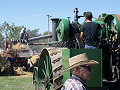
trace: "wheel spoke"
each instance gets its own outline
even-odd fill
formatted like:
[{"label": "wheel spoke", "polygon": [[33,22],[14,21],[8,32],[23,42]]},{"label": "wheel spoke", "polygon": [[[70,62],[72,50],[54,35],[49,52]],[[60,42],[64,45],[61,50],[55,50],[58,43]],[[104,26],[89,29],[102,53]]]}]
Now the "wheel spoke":
[{"label": "wheel spoke", "polygon": [[37,89],[42,90],[53,90],[53,78],[52,80],[53,76],[52,68],[51,59],[49,55],[49,54],[48,50],[47,52],[45,48],[41,53],[41,57],[39,61],[38,72],[39,73],[38,76],[39,77],[38,80],[39,78],[38,83],[39,81],[38,86],[39,88]]},{"label": "wheel spoke", "polygon": [[[39,90],[45,90],[45,87],[43,83],[42,82],[38,84],[40,85],[38,86]],[[38,90],[38,89],[37,88],[37,90]]]},{"label": "wheel spoke", "polygon": [[46,89],[44,90],[52,90],[53,86],[52,83],[48,83],[48,85],[47,83],[45,87]]},{"label": "wheel spoke", "polygon": [[50,90],[52,90],[53,85],[50,83]]},{"label": "wheel spoke", "polygon": [[46,65],[47,63],[46,70],[48,76],[49,76],[51,71],[50,72],[51,68],[48,66],[50,65],[49,60],[50,62],[49,56],[46,55]]},{"label": "wheel spoke", "polygon": [[46,76],[47,76],[44,70],[42,68],[42,71],[45,77]]}]

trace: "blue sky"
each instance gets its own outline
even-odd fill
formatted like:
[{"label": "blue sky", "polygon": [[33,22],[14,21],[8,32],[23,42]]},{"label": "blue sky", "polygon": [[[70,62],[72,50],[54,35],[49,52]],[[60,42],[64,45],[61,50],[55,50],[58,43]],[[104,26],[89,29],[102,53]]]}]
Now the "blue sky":
[{"label": "blue sky", "polygon": [[[21,26],[23,25],[29,29],[35,29],[39,28],[40,29],[40,33],[47,31],[48,27],[48,17],[45,15],[49,15],[48,14],[52,16],[52,18],[62,18],[71,17],[71,21],[73,21],[74,14],[73,12],[76,7],[79,9],[79,15],[81,15],[86,11],[90,11],[94,14],[92,15],[97,18],[100,14],[104,13],[113,14],[120,14],[120,0],[0,0],[0,24],[1,24],[5,21],[6,21],[10,24],[14,23],[17,26]],[[52,25],[50,21],[50,32],[51,30],[51,25]]]}]

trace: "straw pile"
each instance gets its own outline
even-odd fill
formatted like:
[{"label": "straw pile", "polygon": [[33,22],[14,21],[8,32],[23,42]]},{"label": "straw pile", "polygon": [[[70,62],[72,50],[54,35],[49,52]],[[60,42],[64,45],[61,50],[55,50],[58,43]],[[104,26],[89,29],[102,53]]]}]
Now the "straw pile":
[{"label": "straw pile", "polygon": [[28,46],[19,42],[17,44],[13,45],[12,49],[15,50],[19,50],[28,48],[26,47]]},{"label": "straw pile", "polygon": [[0,56],[3,58],[9,57],[8,56],[8,54],[4,52],[2,52],[1,54],[0,52]]},{"label": "straw pile", "polygon": [[39,55],[34,55],[29,59],[28,60],[28,65],[29,63],[31,68],[35,63],[36,65],[37,60],[39,59]]},{"label": "straw pile", "polygon": [[26,68],[22,67],[16,67],[18,68],[14,68],[15,73],[18,74],[24,74],[26,73],[22,70]]}]

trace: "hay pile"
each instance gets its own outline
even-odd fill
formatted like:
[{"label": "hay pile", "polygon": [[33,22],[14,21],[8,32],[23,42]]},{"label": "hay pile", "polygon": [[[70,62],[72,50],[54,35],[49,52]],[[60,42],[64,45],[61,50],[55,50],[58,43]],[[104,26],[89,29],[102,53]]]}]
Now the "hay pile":
[{"label": "hay pile", "polygon": [[18,50],[18,51],[22,49],[26,49],[27,47],[27,45],[25,44],[23,44],[19,42],[18,43],[12,46],[13,51],[14,50]]},{"label": "hay pile", "polygon": [[24,71],[25,67],[14,67],[14,71],[15,75],[10,77],[13,78],[21,78],[32,77],[33,76],[31,72],[28,72]]},{"label": "hay pile", "polygon": [[0,57],[3,58],[9,57],[8,56],[9,54],[5,52],[1,52],[3,53],[0,53]]},{"label": "hay pile", "polygon": [[39,60],[39,55],[34,55],[29,59],[28,60],[28,65],[29,63],[31,68],[35,63],[36,65],[38,58]]},{"label": "hay pile", "polygon": [[14,68],[15,73],[18,74],[24,74],[26,73],[22,70],[26,68],[22,67],[16,67],[18,68]]}]

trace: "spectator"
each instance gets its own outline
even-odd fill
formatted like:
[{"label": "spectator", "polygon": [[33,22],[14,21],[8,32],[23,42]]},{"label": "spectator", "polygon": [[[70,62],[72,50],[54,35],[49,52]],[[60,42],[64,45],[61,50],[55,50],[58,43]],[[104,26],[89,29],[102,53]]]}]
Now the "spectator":
[{"label": "spectator", "polygon": [[69,61],[70,67],[65,70],[65,71],[70,70],[71,70],[72,74],[72,76],[68,79],[66,81],[61,89],[62,90],[87,90],[87,86],[86,88],[87,85],[86,80],[87,82],[90,78],[90,76],[92,72],[92,65],[94,65],[98,64],[98,62],[94,60],[89,60],[86,54],[87,53],[82,53],[84,54],[80,54],[69,59]]}]

